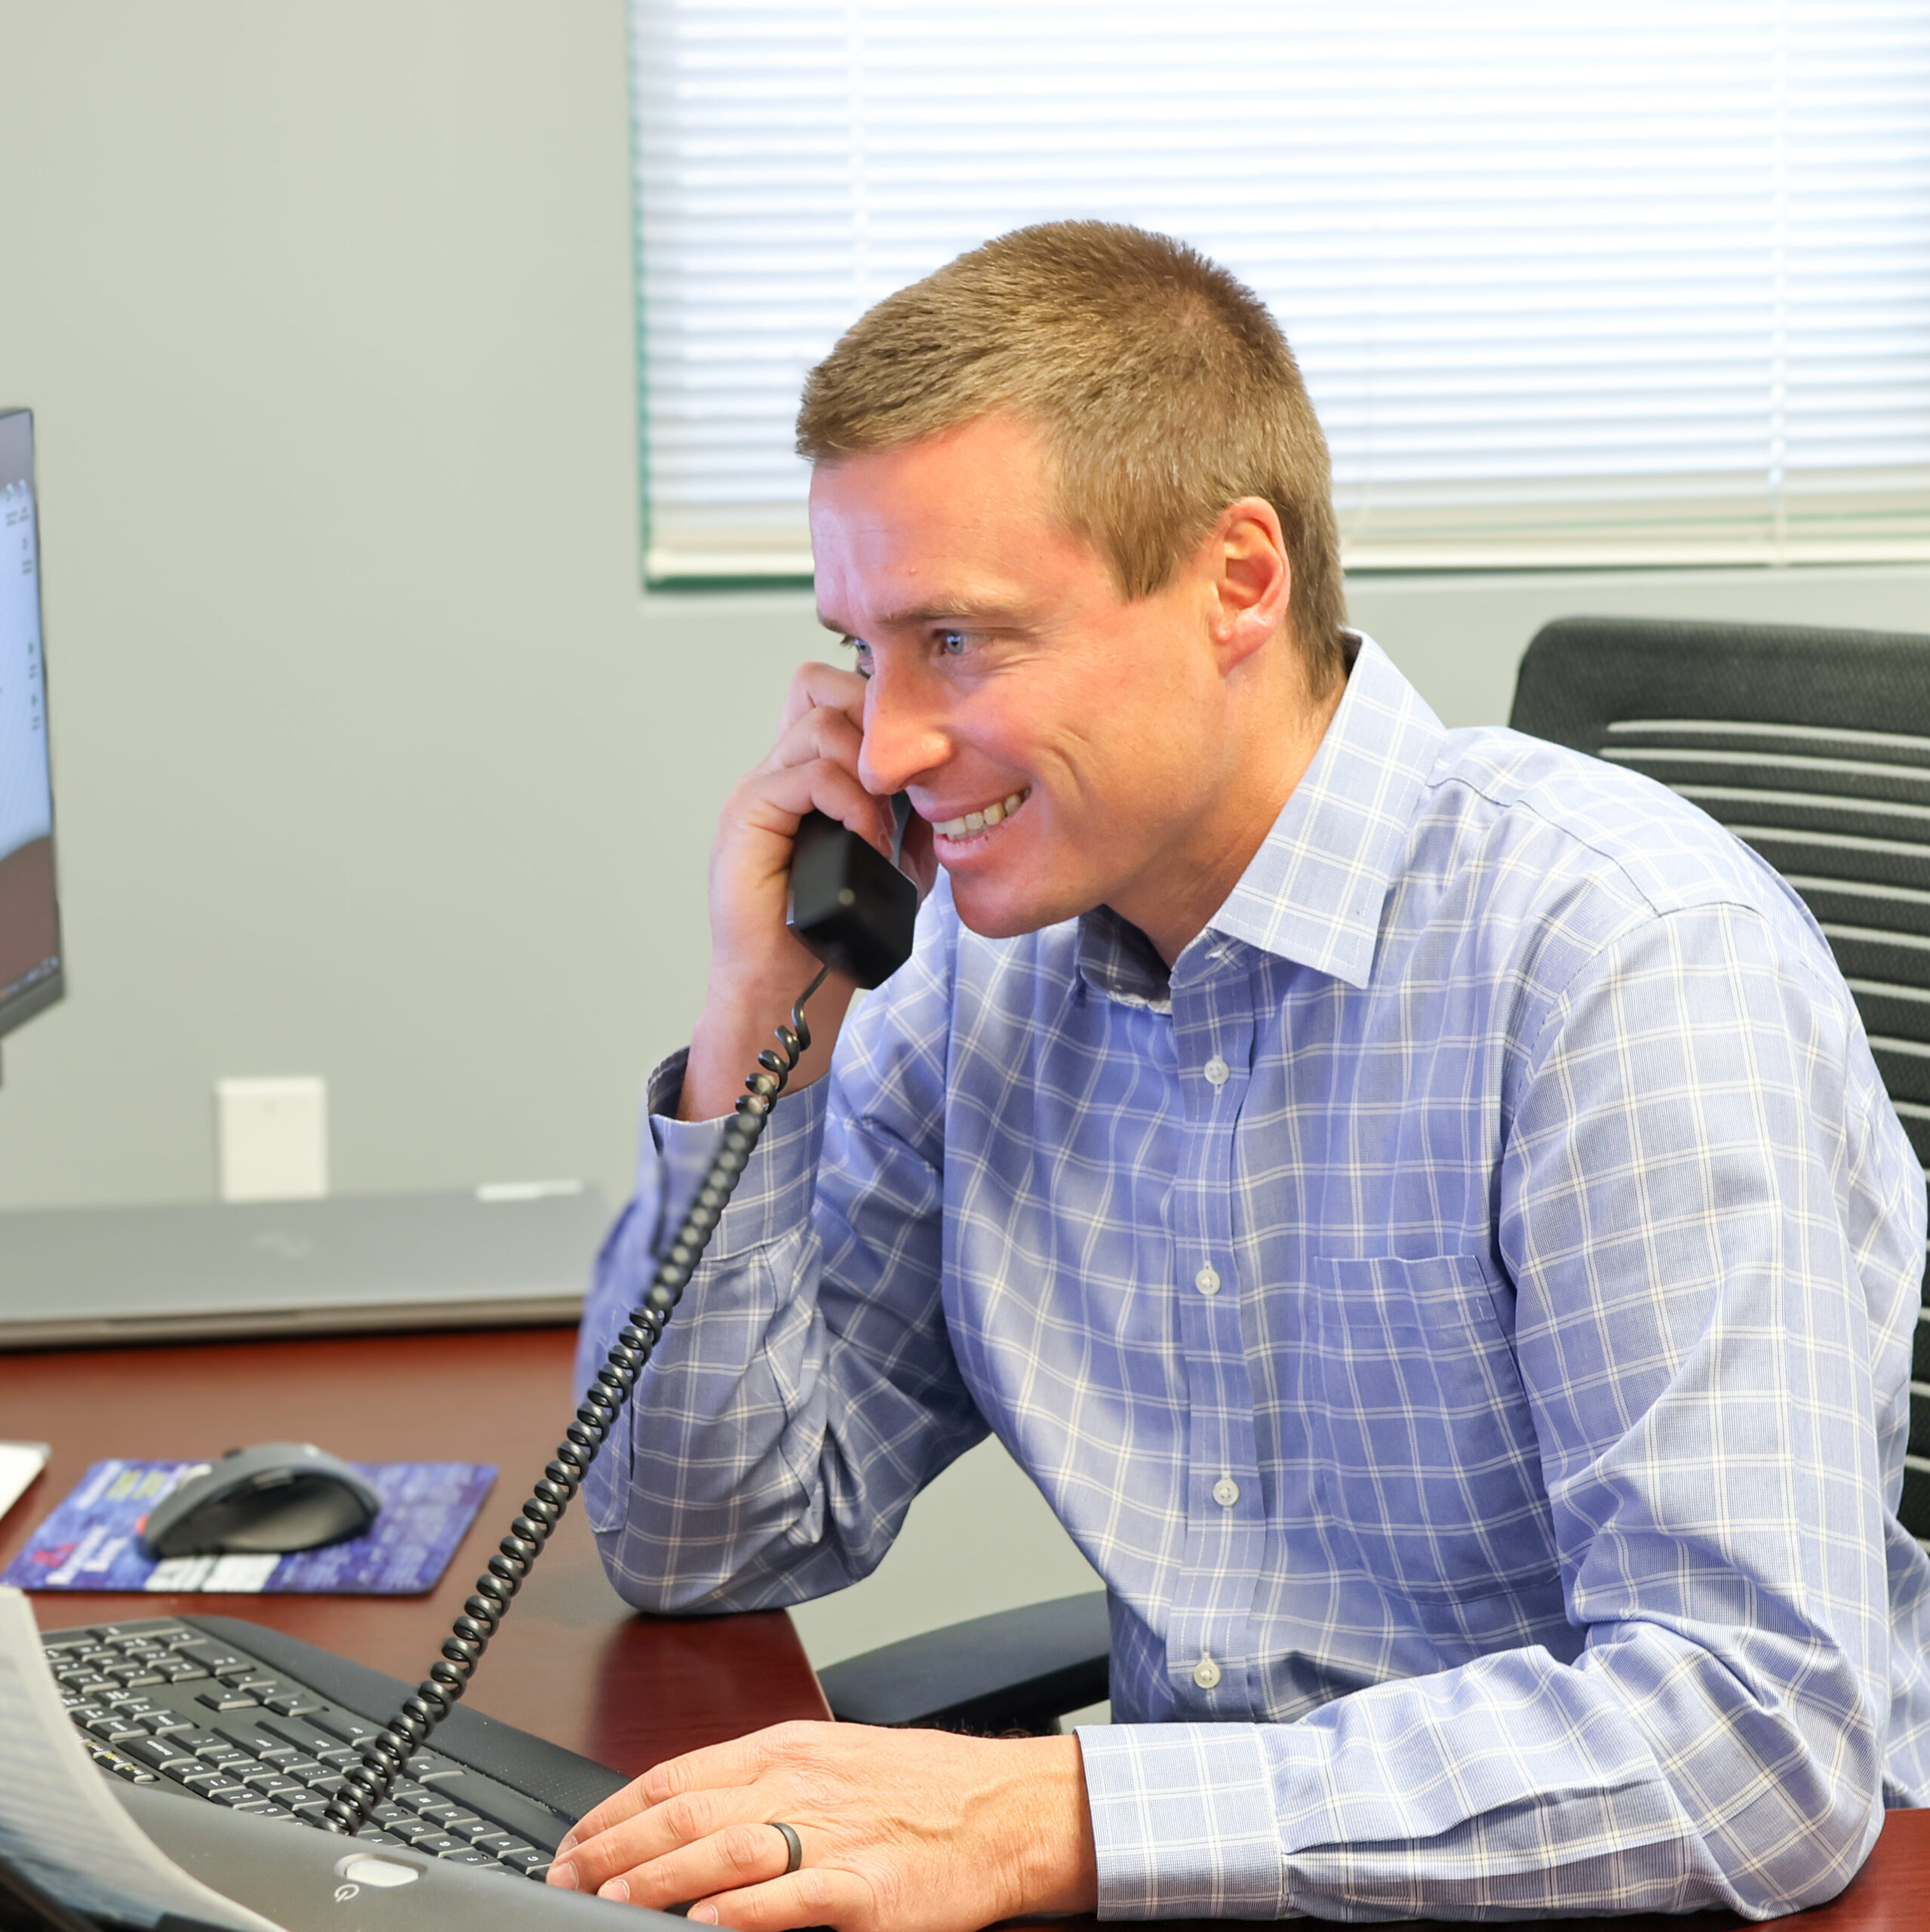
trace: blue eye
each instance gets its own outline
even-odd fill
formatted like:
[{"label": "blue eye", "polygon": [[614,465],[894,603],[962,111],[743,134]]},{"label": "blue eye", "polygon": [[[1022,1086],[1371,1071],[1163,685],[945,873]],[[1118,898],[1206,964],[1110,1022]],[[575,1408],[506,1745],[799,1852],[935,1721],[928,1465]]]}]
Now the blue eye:
[{"label": "blue eye", "polygon": [[948,630],[938,633],[938,641],[946,655],[954,656],[962,655],[968,647],[969,635],[961,631]]},{"label": "blue eye", "polygon": [[853,652],[855,660],[854,667],[860,676],[868,679],[871,675],[871,652],[869,645],[862,639],[847,635],[840,639],[841,644]]}]

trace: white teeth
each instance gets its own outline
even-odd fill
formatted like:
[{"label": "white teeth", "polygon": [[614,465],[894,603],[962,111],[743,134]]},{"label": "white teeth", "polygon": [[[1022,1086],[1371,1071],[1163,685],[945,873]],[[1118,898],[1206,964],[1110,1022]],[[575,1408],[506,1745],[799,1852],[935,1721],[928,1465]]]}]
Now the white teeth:
[{"label": "white teeth", "polygon": [[1028,789],[1010,794],[1001,802],[996,801],[980,811],[972,811],[951,820],[936,823],[933,828],[937,835],[952,840],[968,837],[997,826],[1012,816],[1030,795]]}]

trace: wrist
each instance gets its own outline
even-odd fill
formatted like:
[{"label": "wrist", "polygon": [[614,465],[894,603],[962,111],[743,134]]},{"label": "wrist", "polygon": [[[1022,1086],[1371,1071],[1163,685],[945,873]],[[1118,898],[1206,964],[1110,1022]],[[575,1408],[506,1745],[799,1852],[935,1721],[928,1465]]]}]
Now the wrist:
[{"label": "wrist", "polygon": [[1013,1915],[1034,1912],[1092,1913],[1098,1908],[1096,1851],[1080,1743],[1076,1735],[1013,1741],[1031,1759],[1025,1797],[1029,1829],[1019,1835],[1020,1863],[1017,1877],[1021,1896],[1012,1909]]},{"label": "wrist", "polygon": [[[780,980],[770,974],[748,979],[713,980],[691,1038],[678,1115],[685,1121],[720,1118],[734,1108],[748,1079],[759,1070],[758,1056],[764,1051],[779,1052],[776,1029],[790,1024],[791,1009],[816,971],[818,963],[800,948],[807,967],[802,975]],[[804,1017],[810,1043],[785,1081],[787,1093],[810,1085],[828,1071],[831,1053],[856,987],[850,980],[833,974],[813,995]]]}]

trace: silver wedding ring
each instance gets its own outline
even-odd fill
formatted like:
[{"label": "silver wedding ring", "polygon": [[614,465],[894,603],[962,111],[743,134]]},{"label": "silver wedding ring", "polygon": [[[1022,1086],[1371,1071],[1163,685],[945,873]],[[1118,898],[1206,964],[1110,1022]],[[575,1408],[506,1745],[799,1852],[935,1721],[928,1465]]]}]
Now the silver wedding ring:
[{"label": "silver wedding ring", "polygon": [[773,1820],[765,1822],[782,1835],[788,1847],[788,1857],[785,1875],[797,1872],[803,1863],[803,1848],[799,1835],[796,1829],[788,1823]]}]

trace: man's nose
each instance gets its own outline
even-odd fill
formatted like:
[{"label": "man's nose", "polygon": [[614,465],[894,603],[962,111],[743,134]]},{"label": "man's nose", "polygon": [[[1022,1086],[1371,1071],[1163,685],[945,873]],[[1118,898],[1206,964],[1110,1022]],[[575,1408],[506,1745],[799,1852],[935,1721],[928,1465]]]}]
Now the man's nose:
[{"label": "man's nose", "polygon": [[879,664],[867,685],[862,737],[858,768],[861,783],[874,795],[886,796],[905,789],[921,776],[942,764],[950,755],[951,742],[939,710],[915,672]]}]

